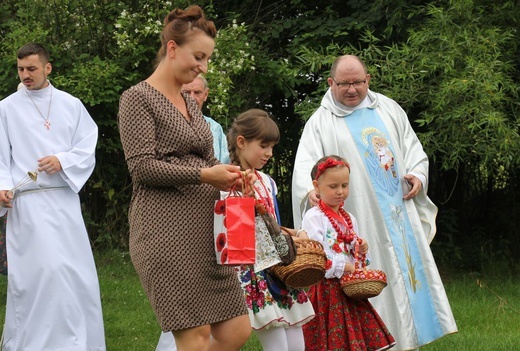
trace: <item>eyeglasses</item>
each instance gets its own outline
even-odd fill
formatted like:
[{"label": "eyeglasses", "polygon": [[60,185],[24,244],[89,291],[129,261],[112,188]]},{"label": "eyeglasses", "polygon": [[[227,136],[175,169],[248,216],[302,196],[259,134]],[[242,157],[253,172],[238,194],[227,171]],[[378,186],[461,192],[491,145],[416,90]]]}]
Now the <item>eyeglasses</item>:
[{"label": "eyeglasses", "polygon": [[341,83],[336,82],[333,78],[331,78],[333,81],[339,88],[344,89],[350,89],[348,88],[353,87],[356,89],[363,87],[366,82],[366,80],[360,81],[350,82],[352,83],[346,82],[339,82]]}]

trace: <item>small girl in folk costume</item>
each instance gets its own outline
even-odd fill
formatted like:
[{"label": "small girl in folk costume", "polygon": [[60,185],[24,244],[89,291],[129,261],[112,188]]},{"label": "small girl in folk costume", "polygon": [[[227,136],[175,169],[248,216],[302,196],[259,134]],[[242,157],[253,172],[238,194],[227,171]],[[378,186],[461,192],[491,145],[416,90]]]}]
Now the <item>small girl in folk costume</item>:
[{"label": "small girl in folk costume", "polygon": [[[301,289],[290,289],[284,290],[283,295],[271,294],[267,282],[265,269],[255,271],[255,266],[239,266],[238,276],[246,298],[246,302],[252,327],[260,342],[264,351],[293,351],[305,349],[302,325],[314,317],[314,311],[305,291]],[[271,215],[276,218],[275,206],[277,189],[273,180],[267,175],[259,171],[273,155],[273,146],[278,143],[280,136],[279,130],[277,125],[267,112],[257,109],[252,109],[243,113],[236,118],[227,134],[228,146],[232,163],[241,166],[242,170],[252,169],[256,174],[258,179],[254,186],[257,200],[262,202]],[[275,251],[274,246],[270,241],[271,249]]]},{"label": "small girl in folk costume", "polygon": [[347,162],[338,156],[321,157],[311,172],[314,187],[320,198],[318,205],[306,212],[302,222],[302,229],[308,233],[309,238],[319,241],[323,246],[327,257],[325,277],[318,284],[311,287],[308,294],[317,316],[303,327],[305,339],[306,351],[345,350],[357,351],[368,350],[385,350],[391,348],[396,342],[377,313],[367,299],[352,299],[345,294],[340,285],[340,277],[355,270],[354,244],[358,244],[359,253],[365,256],[368,252],[368,243],[360,237],[356,219],[343,209],[343,203],[348,196],[350,168]]}]

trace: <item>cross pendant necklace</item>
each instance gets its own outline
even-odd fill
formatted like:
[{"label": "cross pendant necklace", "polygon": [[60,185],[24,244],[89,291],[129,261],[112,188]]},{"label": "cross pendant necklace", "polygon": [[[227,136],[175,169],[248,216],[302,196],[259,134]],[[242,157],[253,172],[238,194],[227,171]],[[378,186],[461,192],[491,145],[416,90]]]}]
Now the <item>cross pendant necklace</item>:
[{"label": "cross pendant necklace", "polygon": [[49,120],[51,107],[52,99],[52,95],[53,89],[52,91],[52,86],[50,86],[50,96],[48,110],[46,118],[44,115],[43,115],[31,96],[28,92],[27,89],[25,89],[26,93],[29,97],[33,104],[44,121],[44,127],[48,130],[50,130],[51,124]]}]

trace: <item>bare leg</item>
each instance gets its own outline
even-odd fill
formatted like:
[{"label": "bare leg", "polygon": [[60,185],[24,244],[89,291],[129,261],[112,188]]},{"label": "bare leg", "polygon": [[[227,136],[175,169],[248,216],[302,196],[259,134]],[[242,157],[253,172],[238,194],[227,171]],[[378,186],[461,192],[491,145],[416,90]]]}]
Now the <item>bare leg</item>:
[{"label": "bare leg", "polygon": [[211,327],[207,325],[186,329],[175,331],[172,332],[175,338],[175,342],[178,351],[208,351],[210,344],[210,335]]},{"label": "bare leg", "polygon": [[[251,333],[251,328],[248,315],[243,315],[228,320],[217,323],[211,325],[211,334],[213,338],[209,350],[214,351],[239,351],[242,346],[246,343]],[[185,351],[180,349],[179,349],[179,351]]]}]

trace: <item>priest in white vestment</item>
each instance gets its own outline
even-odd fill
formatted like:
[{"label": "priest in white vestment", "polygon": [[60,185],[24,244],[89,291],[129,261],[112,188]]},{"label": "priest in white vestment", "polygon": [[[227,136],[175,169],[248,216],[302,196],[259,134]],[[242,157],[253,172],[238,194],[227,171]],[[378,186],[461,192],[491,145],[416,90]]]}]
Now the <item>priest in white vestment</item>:
[{"label": "priest in white vestment", "polygon": [[95,123],[79,99],[53,87],[47,79],[51,67],[47,51],[40,44],[27,44],[18,51],[18,73],[24,87],[0,101],[0,216],[8,212],[7,228],[8,287],[2,351],[106,351],[98,278],[90,244],[81,211],[78,193],[93,172],[98,131]]},{"label": "priest in white vestment", "polygon": [[388,285],[379,296],[370,300],[397,341],[393,350],[412,350],[429,343],[443,336],[457,331],[457,327],[429,245],[436,232],[435,219],[438,209],[427,196],[428,159],[402,108],[394,101],[387,97],[369,90],[370,77],[364,63],[356,56],[346,55],[337,59],[333,65],[328,80],[329,88],[319,107],[306,123],[300,141],[295,160],[292,184],[293,210],[295,228],[299,228],[303,213],[317,202],[310,175],[313,165],[322,157],[328,155],[338,155],[346,159],[351,165],[350,194],[345,203],[345,209],[354,214],[370,246],[372,262],[370,267],[385,271],[388,279]]}]

